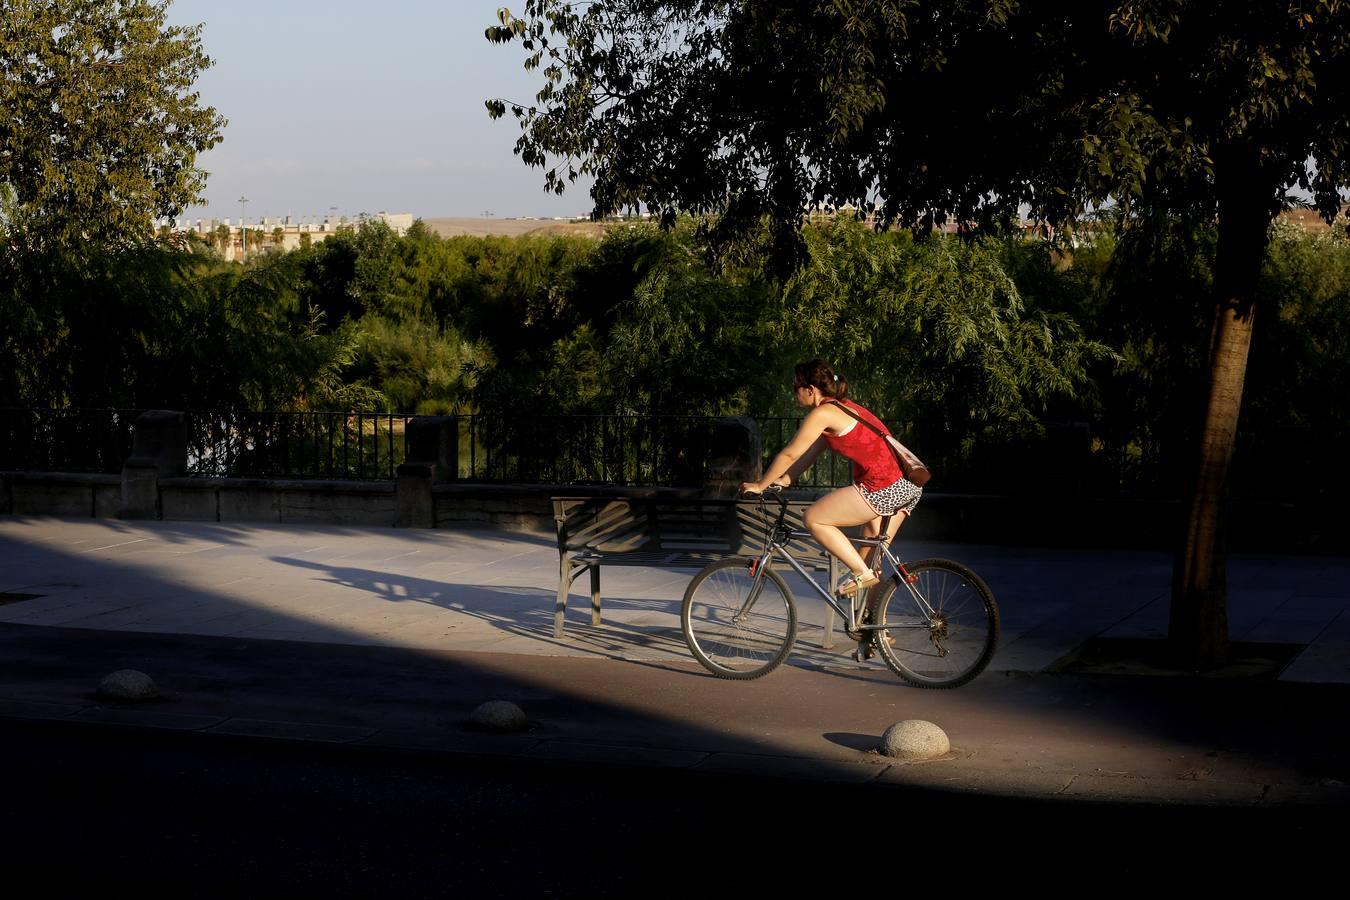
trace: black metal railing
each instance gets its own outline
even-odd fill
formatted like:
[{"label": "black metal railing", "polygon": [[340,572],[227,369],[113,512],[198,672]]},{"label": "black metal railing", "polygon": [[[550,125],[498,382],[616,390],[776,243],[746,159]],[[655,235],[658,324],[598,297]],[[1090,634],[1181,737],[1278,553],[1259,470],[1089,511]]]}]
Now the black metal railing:
[{"label": "black metal railing", "polygon": [[94,473],[117,474],[131,452],[133,441],[133,426],[140,410],[106,409],[0,408],[0,470]]},{"label": "black metal railing", "polygon": [[275,412],[221,413],[200,412],[188,414],[188,472],[193,476],[226,477],[351,479],[392,479],[405,457],[405,425],[412,415],[345,412]]},{"label": "black metal railing", "polygon": [[[708,481],[717,444],[718,417],[657,415],[474,415],[455,416],[454,478],[465,481],[634,486],[698,486]],[[405,457],[408,414],[341,412],[188,412],[187,417],[187,470],[192,476],[356,480],[392,480]],[[962,435],[914,426],[897,430],[935,472],[934,488],[944,492],[1144,498],[1177,496],[1181,490],[1153,471],[1105,448],[1094,449],[1088,423],[1046,423],[1043,437],[983,435],[970,446]],[[132,451],[137,409],[0,408],[0,470],[118,474]],[[757,417],[764,466],[797,434],[799,416]],[[797,480],[804,487],[837,487],[849,484],[852,466],[836,454],[826,453]],[[1260,479],[1242,477],[1261,462],[1261,454],[1250,449],[1234,463],[1233,497],[1248,497]],[[1297,483],[1277,485],[1281,500],[1322,496]],[[1316,443],[1309,433],[1281,438],[1309,458]],[[1034,478],[1009,476],[1032,471]]]},{"label": "black metal railing", "polygon": [[459,417],[458,476],[463,480],[560,484],[603,484],[628,486],[701,485],[708,476],[713,433],[720,420],[714,417],[652,415],[521,415],[515,416],[475,415]]},{"label": "black metal railing", "polygon": [[[457,439],[456,479],[481,482],[653,486],[698,486],[708,478],[719,417],[660,415],[476,415],[454,416]],[[391,480],[406,456],[405,435],[409,414],[338,412],[198,412],[187,413],[187,470],[191,476]],[[0,409],[0,469],[118,473],[131,451],[134,422],[140,410],[42,409]],[[800,417],[763,417],[759,419],[764,465],[789,442],[800,424]],[[849,483],[849,464],[828,453],[799,479],[802,486],[837,486]]]}]

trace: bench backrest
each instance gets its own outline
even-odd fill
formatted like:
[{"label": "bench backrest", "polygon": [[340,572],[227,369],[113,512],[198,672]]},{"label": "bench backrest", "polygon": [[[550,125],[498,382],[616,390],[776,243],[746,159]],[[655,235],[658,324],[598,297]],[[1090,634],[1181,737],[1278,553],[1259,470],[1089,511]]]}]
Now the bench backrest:
[{"label": "bench backrest", "polygon": [[[758,502],[745,501],[738,504],[737,513],[742,541],[742,548],[737,552],[741,555],[754,556],[762,552],[765,544],[765,521],[759,510]],[[808,569],[828,569],[831,557],[815,540],[809,539],[790,542],[788,549],[794,558]],[[804,531],[805,527],[802,516],[813,501],[790,501],[784,522],[794,531]],[[772,513],[768,513],[770,523],[776,515],[776,507],[770,506]]]},{"label": "bench backrest", "polygon": [[[639,550],[753,556],[763,551],[765,525],[755,502],[700,498],[658,498],[553,497],[552,502],[560,552],[591,550],[613,553]],[[813,541],[797,541],[789,548],[798,561],[811,568],[828,567],[829,556]],[[802,501],[789,504],[787,523],[795,529],[802,529],[801,515],[810,503]]]},{"label": "bench backrest", "polygon": [[614,552],[641,549],[650,541],[648,522],[645,508],[626,499],[554,497],[552,502],[560,552],[590,549]]}]

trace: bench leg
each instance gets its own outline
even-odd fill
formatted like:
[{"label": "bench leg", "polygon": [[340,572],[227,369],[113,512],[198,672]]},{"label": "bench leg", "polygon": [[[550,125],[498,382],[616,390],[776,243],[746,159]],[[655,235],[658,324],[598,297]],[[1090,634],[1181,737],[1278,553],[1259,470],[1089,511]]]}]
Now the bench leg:
[{"label": "bench leg", "polygon": [[571,583],[570,572],[570,562],[564,558],[560,565],[560,577],[555,608],[554,625],[554,637],[560,639],[563,635],[566,606]]},{"label": "bench leg", "polygon": [[601,604],[600,581],[600,571],[599,566],[592,566],[590,572],[591,602],[592,622],[593,626],[599,626],[601,623]]},{"label": "bench leg", "polygon": [[[832,649],[834,645],[834,631],[835,613],[832,607],[826,605],[824,629],[821,647],[826,650]],[[838,580],[837,573],[837,562],[835,558],[830,556],[828,573],[829,583],[827,589],[832,591]]]}]

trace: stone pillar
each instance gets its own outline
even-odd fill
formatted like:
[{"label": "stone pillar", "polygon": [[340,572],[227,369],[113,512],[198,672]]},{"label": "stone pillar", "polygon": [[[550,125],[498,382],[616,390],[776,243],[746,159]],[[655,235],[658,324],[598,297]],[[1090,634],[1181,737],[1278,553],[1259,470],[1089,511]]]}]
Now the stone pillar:
[{"label": "stone pillar", "polygon": [[135,422],[132,454],[124,463],[122,474],[122,496],[119,516],[124,519],[156,519],[161,517],[159,478],[185,475],[187,467],[187,438],[185,413],[176,411],[150,410],[141,414]]},{"label": "stone pillar", "polygon": [[741,482],[757,480],[762,475],[762,443],[757,421],[749,417],[728,417],[722,419],[714,426],[709,453],[709,474],[704,486],[705,492],[714,496],[732,498],[736,496]]},{"label": "stone pillar", "polygon": [[451,416],[423,416],[409,419],[405,433],[405,462],[398,467],[396,487],[396,527],[435,528],[433,485],[455,479],[458,472],[458,418]]}]

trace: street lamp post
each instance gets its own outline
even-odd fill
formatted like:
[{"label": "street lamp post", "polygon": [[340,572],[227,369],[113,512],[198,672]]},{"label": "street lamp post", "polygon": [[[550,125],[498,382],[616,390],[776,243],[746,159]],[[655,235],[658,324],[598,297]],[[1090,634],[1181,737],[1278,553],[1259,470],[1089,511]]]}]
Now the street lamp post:
[{"label": "street lamp post", "polygon": [[245,223],[245,205],[249,202],[247,198],[241,195],[239,201],[241,208],[241,216],[240,220],[241,232],[241,254],[240,258],[241,262],[246,258],[247,248],[246,242],[247,240],[247,233]]}]

